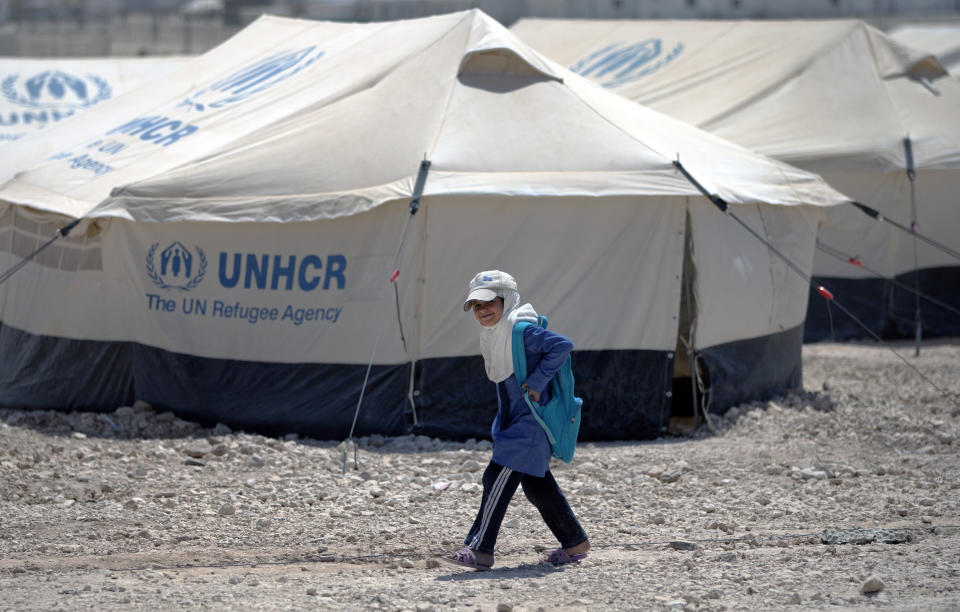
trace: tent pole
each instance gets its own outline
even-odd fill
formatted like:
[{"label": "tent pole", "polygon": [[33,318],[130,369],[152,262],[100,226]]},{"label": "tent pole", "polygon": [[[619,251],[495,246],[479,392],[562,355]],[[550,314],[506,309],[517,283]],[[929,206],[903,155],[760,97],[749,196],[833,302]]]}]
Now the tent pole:
[{"label": "tent pole", "polygon": [[911,212],[911,232],[913,236],[914,276],[914,285],[916,290],[915,303],[915,356],[919,356],[922,333],[922,326],[920,304],[920,287],[917,232],[919,228],[918,224],[915,188],[915,171],[912,152],[912,144],[909,135],[903,140],[906,157],[906,171],[910,184]]},{"label": "tent pole", "polygon": [[[394,262],[394,269],[389,279],[390,284],[395,284],[400,274],[400,266],[403,249],[406,240],[411,219],[417,213],[431,162],[425,159],[421,161],[418,174],[409,206],[409,214],[406,218]],[[358,455],[358,448],[353,436],[372,366],[383,329],[387,311],[390,306],[389,302],[381,317],[378,330],[361,388],[358,402],[348,436],[344,443],[344,453],[342,473],[346,474],[349,447],[352,441],[354,448],[354,463],[355,469],[359,470]]]},{"label": "tent pole", "polygon": [[408,392],[408,401],[412,410],[413,424],[416,428],[418,421],[416,407],[414,397],[415,376],[416,360],[412,360],[410,363],[410,372]]}]

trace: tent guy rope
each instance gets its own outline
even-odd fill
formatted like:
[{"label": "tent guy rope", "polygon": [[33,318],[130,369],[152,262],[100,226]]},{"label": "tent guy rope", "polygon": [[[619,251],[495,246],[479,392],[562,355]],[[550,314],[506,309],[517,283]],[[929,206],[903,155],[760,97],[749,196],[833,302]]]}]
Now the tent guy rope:
[{"label": "tent guy rope", "polygon": [[[413,217],[418,211],[428,172],[431,164],[430,160],[424,159],[420,164],[418,173],[409,207],[409,214],[406,218],[394,261],[394,269],[388,281],[394,286],[398,319],[400,319],[399,298],[396,282],[400,274],[400,265],[403,249],[407,238],[410,222]],[[358,448],[353,436],[378,345],[383,331],[387,311],[385,309],[381,316],[377,333],[361,388],[357,405],[348,436],[344,443],[344,452],[342,474],[346,473],[349,448],[352,442],[354,449],[354,468],[359,470]],[[403,334],[401,324],[401,335]]]},{"label": "tent guy rope", "polygon": [[930,302],[956,315],[960,315],[960,309],[955,308],[944,302],[926,294],[913,287],[896,280],[895,278],[886,276],[864,264],[858,257],[849,255],[832,246],[821,243],[818,238],[817,245],[817,249],[824,253],[841,261],[845,261],[851,265],[861,268],[872,275],[876,278],[889,282],[895,286]]},{"label": "tent guy rope", "polygon": [[862,203],[850,200],[848,203],[856,207],[862,212],[880,222],[885,222],[902,231],[914,236],[919,240],[924,242],[960,261],[960,253],[939,242],[918,232],[916,228],[910,228],[899,223],[885,216],[878,211]]},{"label": "tent guy rope", "polygon": [[[767,240],[731,211],[728,204],[721,198],[715,194],[709,193],[683,166],[677,158],[673,165],[684,175],[691,184],[721,210],[726,215],[738,223],[749,233],[766,246],[773,253],[777,255],[780,259],[809,285],[813,286],[812,278],[776,248]],[[918,368],[912,364],[888,343],[884,341],[845,307],[834,299],[833,294],[825,287],[819,286],[815,289],[825,299],[831,302],[868,333],[873,338],[892,352],[919,376],[943,395],[953,406],[960,408],[960,403]],[[852,202],[859,207],[864,208],[862,204]]]}]

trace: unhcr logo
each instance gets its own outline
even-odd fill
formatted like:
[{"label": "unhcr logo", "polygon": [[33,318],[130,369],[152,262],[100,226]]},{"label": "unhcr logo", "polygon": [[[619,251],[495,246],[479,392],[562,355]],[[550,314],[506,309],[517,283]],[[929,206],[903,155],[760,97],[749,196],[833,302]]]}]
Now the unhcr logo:
[{"label": "unhcr logo", "polygon": [[206,271],[207,261],[203,251],[199,246],[192,251],[176,240],[157,254],[159,243],[154,243],[149,250],[146,259],[146,269],[151,280],[162,289],[175,289],[186,291],[194,289],[203,279]]},{"label": "unhcr logo", "polygon": [[[111,97],[111,88],[104,79],[92,74],[80,78],[60,71],[45,71],[28,78],[23,78],[18,74],[12,74],[5,77],[0,82],[0,94],[9,101],[24,108],[0,114],[0,127],[43,128],[49,123],[61,120]],[[27,132],[13,133],[0,133],[0,140],[16,140]]]},{"label": "unhcr logo", "polygon": [[318,50],[314,45],[300,50],[280,52],[235,72],[229,76],[202,89],[197,93],[182,101],[178,106],[187,106],[191,110],[202,112],[243,101],[299,73],[323,56],[324,51]]},{"label": "unhcr logo", "polygon": [[85,109],[111,97],[111,89],[105,80],[91,73],[84,77],[78,77],[60,71],[52,70],[42,72],[25,79],[20,79],[20,75],[12,74],[3,79],[0,89],[4,97],[16,104],[30,108],[63,111]]},{"label": "unhcr logo", "polygon": [[591,79],[608,88],[614,88],[639,79],[656,71],[676,59],[683,51],[685,47],[682,43],[677,43],[668,53],[664,54],[662,40],[658,38],[651,38],[634,44],[614,43],[592,53],[571,66],[571,70]]}]

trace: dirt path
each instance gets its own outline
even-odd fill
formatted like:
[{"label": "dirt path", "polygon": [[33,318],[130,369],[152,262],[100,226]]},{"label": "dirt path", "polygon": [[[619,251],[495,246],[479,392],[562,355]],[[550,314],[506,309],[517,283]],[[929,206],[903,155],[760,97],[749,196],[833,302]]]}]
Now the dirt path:
[{"label": "dirt path", "polygon": [[[432,555],[459,547],[480,498],[479,476],[490,454],[488,442],[451,443],[419,437],[361,439],[360,470],[341,475],[343,447],[331,442],[291,438],[280,440],[218,428],[204,429],[141,405],[105,415],[0,410],[0,609],[265,609],[313,607],[398,610],[677,609],[887,608],[901,610],[954,610],[960,608],[960,414],[956,406],[883,347],[827,344],[804,347],[805,391],[737,409],[716,423],[717,434],[657,441],[582,445],[572,466],[555,465],[554,473],[591,536],[594,549],[582,565],[557,569],[538,564],[538,551],[553,546],[550,535],[523,495],[515,497],[500,537],[495,570],[483,573],[463,572],[438,563]],[[938,386],[960,398],[960,342],[928,343],[918,359],[907,345],[900,351]]]}]

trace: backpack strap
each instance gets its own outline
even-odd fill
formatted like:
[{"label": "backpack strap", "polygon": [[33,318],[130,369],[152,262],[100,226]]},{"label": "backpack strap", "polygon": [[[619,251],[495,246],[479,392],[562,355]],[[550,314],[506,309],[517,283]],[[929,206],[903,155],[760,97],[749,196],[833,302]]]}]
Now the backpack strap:
[{"label": "backpack strap", "polygon": [[[514,368],[514,374],[520,386],[524,384],[527,374],[525,348],[523,338],[525,330],[533,323],[522,321],[515,324],[512,334],[512,349]],[[533,416],[547,435],[550,445],[556,444],[556,439],[548,426],[544,421],[539,412],[539,406],[532,401],[528,391],[523,391],[523,396]],[[543,316],[538,316],[538,326],[546,329],[547,319]]]},{"label": "backpack strap", "polygon": [[532,324],[526,320],[515,323],[512,334],[512,353],[514,369],[514,374],[520,386],[525,382],[527,371],[525,350],[523,338],[525,329]]}]

